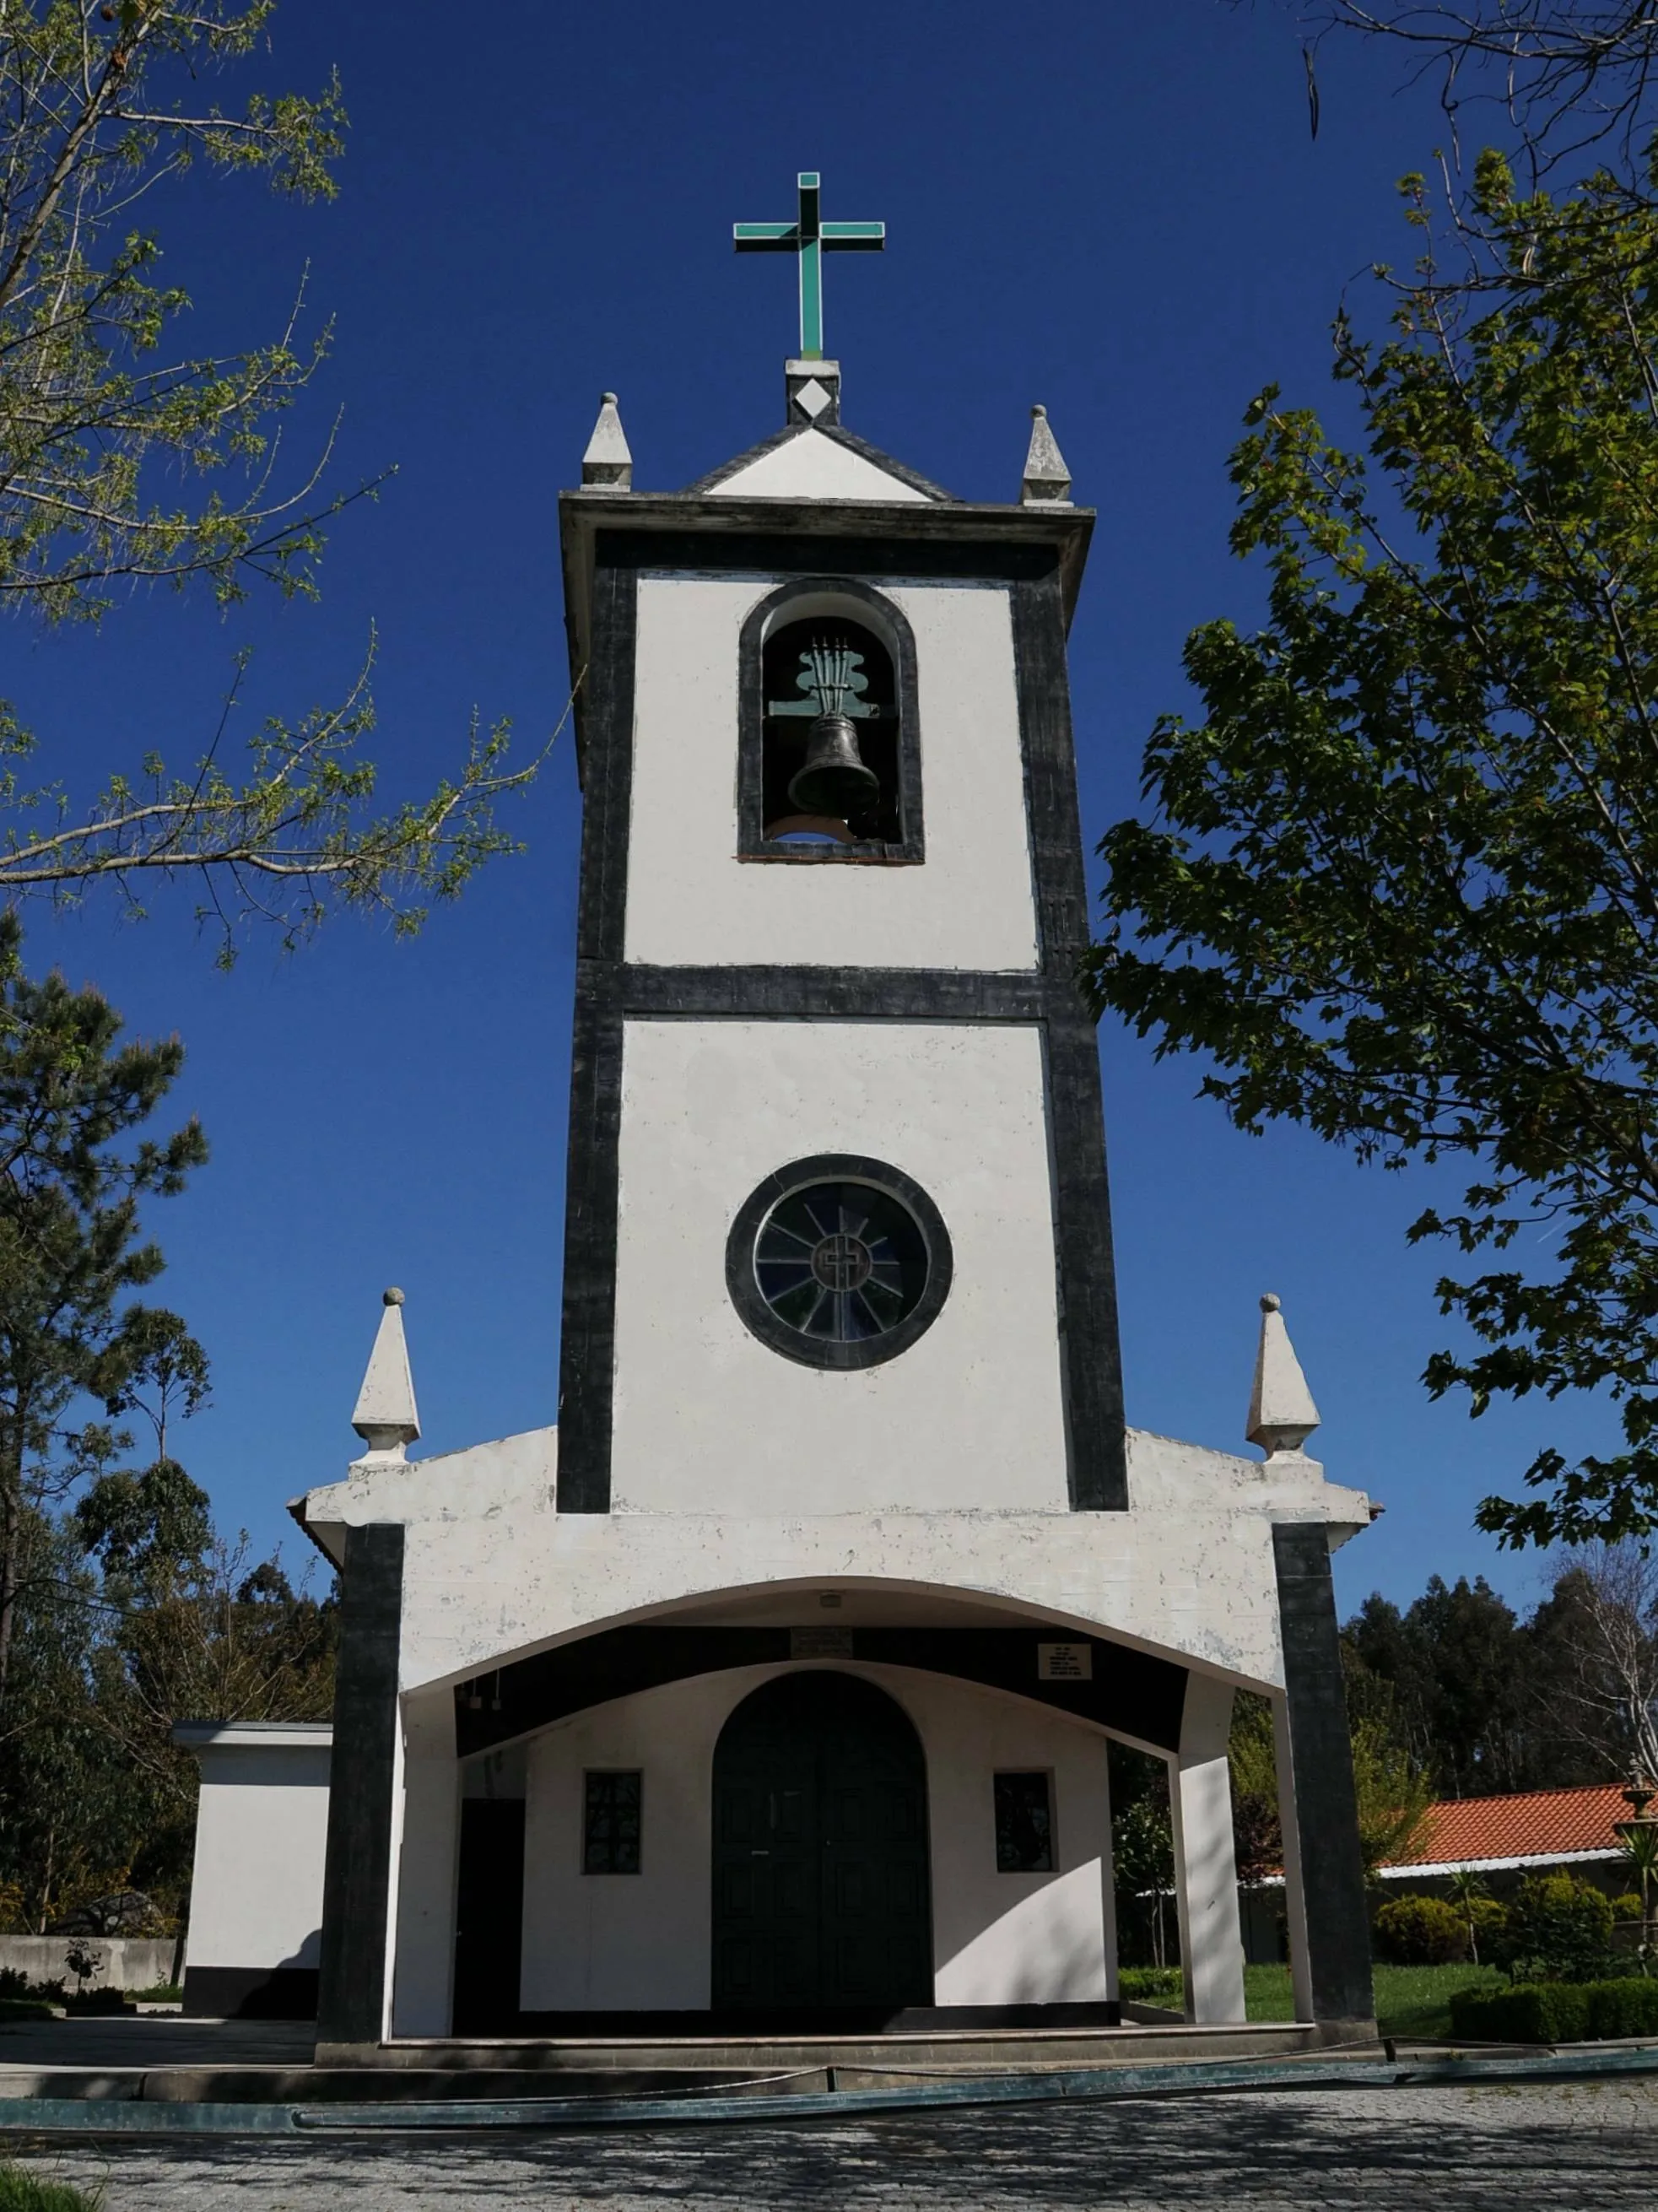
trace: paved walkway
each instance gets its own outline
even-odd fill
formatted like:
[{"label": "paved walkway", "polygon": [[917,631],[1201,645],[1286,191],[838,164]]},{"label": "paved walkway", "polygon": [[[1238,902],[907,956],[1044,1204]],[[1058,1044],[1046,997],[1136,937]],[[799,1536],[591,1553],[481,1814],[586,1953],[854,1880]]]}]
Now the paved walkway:
[{"label": "paved walkway", "polygon": [[85,2184],[105,2183],[108,2212],[830,2212],[913,2208],[923,2212],[1182,2212],[1219,2205],[1236,2212],[1594,2212],[1658,2203],[1658,2081],[1630,2083],[1282,2093],[988,2112],[907,2115],[871,2123],[670,2130],[629,2134],[280,2142],[216,2142],[68,2150],[26,2159],[31,2168]]}]

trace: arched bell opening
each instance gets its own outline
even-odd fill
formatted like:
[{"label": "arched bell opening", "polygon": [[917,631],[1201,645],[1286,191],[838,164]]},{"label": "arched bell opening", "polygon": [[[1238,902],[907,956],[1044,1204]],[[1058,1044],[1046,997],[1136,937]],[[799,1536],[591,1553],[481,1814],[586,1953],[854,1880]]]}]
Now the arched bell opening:
[{"label": "arched bell opening", "polygon": [[870,626],[837,612],[809,615],[781,623],[767,637],[762,654],[763,723],[763,823],[766,840],[817,838],[843,843],[897,842],[902,835],[898,770],[900,720],[896,672],[891,654]]},{"label": "arched bell opening", "polygon": [[896,603],[856,579],[807,578],[780,586],[751,610],[739,642],[739,854],[745,859],[918,861],[924,858],[914,639]]},{"label": "arched bell opening", "polygon": [[915,1727],[895,1699],[868,1680],[833,1670],[784,1674],[752,1692],[731,1714],[719,1736],[713,1765],[712,1992],[714,2011],[893,2011],[932,2002],[932,1965],[926,1757]]}]

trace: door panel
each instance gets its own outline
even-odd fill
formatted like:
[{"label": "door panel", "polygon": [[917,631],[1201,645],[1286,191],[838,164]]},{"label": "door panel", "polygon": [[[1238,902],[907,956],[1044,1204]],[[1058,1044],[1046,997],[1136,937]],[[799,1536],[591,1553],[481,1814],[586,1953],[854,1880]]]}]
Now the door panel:
[{"label": "door panel", "polygon": [[714,2001],[716,2007],[884,2008],[930,2003],[932,1990],[925,1760],[911,1723],[890,1698],[858,1678],[817,1671],[777,1678],[739,1706],[723,1730],[714,1760]]},{"label": "door panel", "polygon": [[455,2034],[500,2034],[512,2033],[519,2014],[525,1854],[525,1802],[467,1799],[461,1804],[457,1895],[452,2021]]}]

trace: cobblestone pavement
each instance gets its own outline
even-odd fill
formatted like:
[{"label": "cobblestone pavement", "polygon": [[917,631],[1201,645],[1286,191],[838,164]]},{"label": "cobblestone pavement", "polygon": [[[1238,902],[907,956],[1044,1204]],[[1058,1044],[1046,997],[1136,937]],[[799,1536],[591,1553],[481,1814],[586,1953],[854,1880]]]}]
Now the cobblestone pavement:
[{"label": "cobblestone pavement", "polygon": [[1430,2212],[1600,2211],[1658,2205],[1658,2081],[1536,2087],[1309,2092],[896,2116],[872,2122],[693,2128],[634,2133],[254,2142],[245,2140],[68,2148],[26,2155],[29,2167],[83,2184],[106,2183],[108,2212],[756,2212],[902,2208],[975,2212],[1014,2205],[1041,2212],[1163,2212],[1220,2204],[1229,2212]]}]

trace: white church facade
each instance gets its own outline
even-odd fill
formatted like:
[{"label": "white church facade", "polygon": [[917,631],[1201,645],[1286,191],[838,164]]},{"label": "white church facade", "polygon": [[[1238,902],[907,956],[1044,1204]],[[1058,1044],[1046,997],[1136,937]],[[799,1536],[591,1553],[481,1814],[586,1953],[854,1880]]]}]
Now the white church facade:
[{"label": "white church facade", "polygon": [[[342,1575],[342,1642],[325,1821],[313,1730],[295,1795],[267,1776],[266,1821],[289,1819],[317,1903],[261,1933],[258,1886],[202,1832],[186,1999],[195,2010],[318,2008],[319,2048],[361,2056],[402,2039],[782,2027],[1112,2022],[1118,2011],[1107,1741],[1116,1737],[1168,1762],[1190,2017],[1241,2021],[1244,1993],[1225,1750],[1235,1692],[1266,1692],[1277,1715],[1297,2015],[1336,2038],[1370,2027],[1370,1954],[1328,1558],[1372,1513],[1300,1449],[1316,1419],[1276,1311],[1266,1316],[1251,1460],[1125,1429],[1096,1042],[1075,976],[1088,933],[1065,652],[1091,528],[1041,418],[1017,503],[961,502],[845,431],[835,363],[791,362],[784,431],[680,495],[641,493],[608,397],[578,489],[562,501],[565,586],[584,807],[558,1425],[425,1460],[394,1293],[355,1414],[364,1454],[295,1510]],[[220,1795],[281,1746],[224,1741]]]}]

